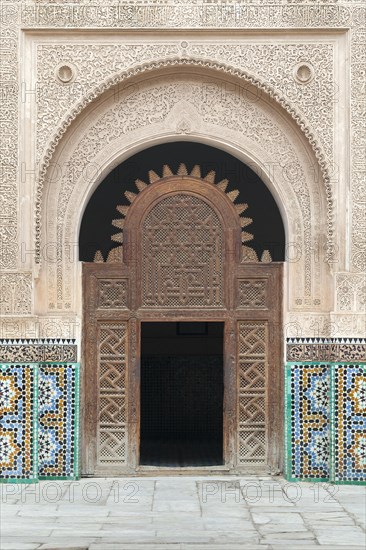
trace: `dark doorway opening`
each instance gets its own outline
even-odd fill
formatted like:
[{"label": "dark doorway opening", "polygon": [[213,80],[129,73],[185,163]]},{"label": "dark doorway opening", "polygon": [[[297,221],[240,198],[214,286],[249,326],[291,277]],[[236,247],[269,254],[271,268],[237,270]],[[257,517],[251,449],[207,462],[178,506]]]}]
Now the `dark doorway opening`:
[{"label": "dark doorway opening", "polygon": [[141,334],[141,392],[140,433],[140,465],[175,467],[211,466],[223,464],[223,335],[224,323],[214,322],[185,322],[179,323],[148,322],[142,323]]}]

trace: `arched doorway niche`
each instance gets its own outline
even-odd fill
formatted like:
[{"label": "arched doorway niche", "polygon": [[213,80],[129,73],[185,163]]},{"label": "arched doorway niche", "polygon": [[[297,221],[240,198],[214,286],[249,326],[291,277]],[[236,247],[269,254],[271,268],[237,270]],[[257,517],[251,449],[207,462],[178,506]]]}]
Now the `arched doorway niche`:
[{"label": "arched doorway niche", "polygon": [[226,190],[227,179],[215,183],[215,172],[202,173],[198,164],[188,172],[186,165],[180,164],[176,174],[165,164],[162,176],[151,170],[148,183],[137,180],[138,194],[125,193],[131,204],[118,206],[119,217],[114,220],[120,245],[109,252],[107,263],[97,253],[95,262],[83,263],[83,354],[84,370],[82,386],[83,404],[83,473],[90,475],[111,475],[145,473],[166,468],[186,472],[187,467],[211,472],[221,468],[226,472],[279,472],[283,466],[283,380],[281,335],[282,317],[282,263],[270,262],[268,253],[263,253],[262,263],[258,262],[245,229],[251,224],[237,190]]},{"label": "arched doorway niche", "polygon": [[[77,245],[82,215],[93,192],[106,175],[117,165],[137,152],[153,145],[180,140],[193,141],[210,145],[226,151],[256,170],[271,192],[279,207],[284,224],[288,249],[285,295],[285,321],[287,312],[305,311],[330,312],[330,294],[323,292],[331,283],[325,257],[325,238],[327,227],[327,205],[325,188],[321,180],[313,175],[317,161],[304,135],[288,114],[276,103],[264,94],[259,94],[248,86],[243,94],[236,79],[225,75],[225,79],[214,71],[182,69],[178,71],[168,70],[146,77],[136,78],[132,86],[122,90],[110,90],[86,108],[71,125],[56,149],[46,179],[42,201],[42,227],[41,238],[43,247],[50,242],[57,243],[57,257],[51,262],[43,260],[37,286],[36,309],[38,314],[63,312],[72,313],[81,320],[81,291],[80,268],[77,258]],[[225,83],[231,84],[231,93],[223,93]]]}]

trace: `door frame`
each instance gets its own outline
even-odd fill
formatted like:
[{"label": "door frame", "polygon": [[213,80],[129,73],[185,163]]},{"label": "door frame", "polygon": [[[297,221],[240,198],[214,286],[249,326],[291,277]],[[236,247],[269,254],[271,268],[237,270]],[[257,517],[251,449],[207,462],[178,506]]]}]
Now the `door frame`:
[{"label": "door frame", "polygon": [[[224,321],[224,450],[225,468],[230,471],[256,470],[256,463],[263,474],[266,459],[270,471],[277,472],[282,468],[283,458],[282,287],[283,281],[283,263],[259,263],[255,252],[245,243],[253,237],[243,230],[252,220],[241,216],[247,204],[235,204],[239,191],[226,192],[227,180],[214,184],[211,173],[204,178],[191,174],[159,177],[154,173],[150,174],[150,184],[138,182],[139,194],[127,193],[131,205],[117,207],[122,216],[112,222],[122,231],[112,238],[123,245],[116,248],[106,262],[83,264],[83,421],[83,471],[90,475],[105,475],[134,474],[143,470],[139,463],[141,321]],[[100,378],[105,384],[105,369],[112,371],[102,399],[97,372],[103,368],[104,375]],[[188,289],[188,275],[198,280],[192,295]],[[125,382],[124,389],[113,383],[113,375],[117,380],[121,375]],[[177,260],[177,250],[190,250],[182,259]],[[99,442],[103,457],[98,468],[97,455]],[[98,340],[102,331],[107,334],[106,341]],[[246,388],[239,387],[238,379],[245,380]],[[172,269],[167,276],[162,268],[167,266]],[[262,335],[260,342],[255,333],[257,329]],[[195,291],[197,287],[200,294],[197,302]],[[173,297],[166,289],[174,288]],[[239,348],[246,350],[240,357]],[[239,407],[244,416],[240,421]],[[189,303],[187,297],[196,297]],[[209,250],[205,256],[201,250]]]}]

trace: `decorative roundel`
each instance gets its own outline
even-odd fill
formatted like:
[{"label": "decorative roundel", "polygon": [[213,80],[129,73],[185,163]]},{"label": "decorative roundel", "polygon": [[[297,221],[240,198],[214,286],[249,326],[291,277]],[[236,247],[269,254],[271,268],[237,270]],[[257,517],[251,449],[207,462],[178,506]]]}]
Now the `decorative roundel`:
[{"label": "decorative roundel", "polygon": [[301,84],[308,84],[314,77],[314,70],[312,66],[308,63],[303,62],[299,64],[294,68],[294,77],[297,82]]},{"label": "decorative roundel", "polygon": [[56,68],[56,76],[59,81],[64,84],[67,84],[74,80],[76,75],[76,68],[69,64],[61,63],[63,64],[59,64]]}]

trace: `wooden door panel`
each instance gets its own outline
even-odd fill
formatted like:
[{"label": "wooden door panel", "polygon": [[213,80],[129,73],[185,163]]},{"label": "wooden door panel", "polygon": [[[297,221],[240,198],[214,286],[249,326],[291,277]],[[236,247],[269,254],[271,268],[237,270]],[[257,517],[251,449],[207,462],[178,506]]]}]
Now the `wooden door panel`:
[{"label": "wooden door panel", "polygon": [[139,469],[140,419],[140,330],[142,321],[221,321],[225,323],[224,338],[224,401],[223,424],[224,459],[228,470],[241,472],[279,470],[282,463],[283,430],[282,411],[282,264],[242,263],[240,213],[246,205],[233,205],[221,188],[193,177],[184,176],[178,180],[149,184],[133,202],[124,220],[122,240],[117,263],[83,264],[83,382],[82,386],[83,472],[89,475],[119,475],[136,473]]},{"label": "wooden door panel", "polygon": [[97,290],[96,305],[97,309],[110,311],[111,310],[120,310],[129,309],[129,279],[113,278],[109,277],[107,278],[97,278]]},{"label": "wooden door panel", "polygon": [[239,310],[249,311],[257,315],[262,311],[268,317],[281,319],[282,299],[282,264],[278,263],[266,264],[259,264],[238,265],[235,293],[236,302],[235,307]]},{"label": "wooden door panel", "polygon": [[268,325],[266,321],[239,321],[237,328],[237,369],[238,383],[237,438],[237,462],[238,466],[258,467],[267,463],[267,446],[268,435],[266,427],[267,407],[266,395],[268,362]]},{"label": "wooden door panel", "polygon": [[97,410],[96,471],[115,470],[120,472],[120,466],[127,466],[127,389],[128,339],[127,322],[101,321],[98,324],[98,355],[97,392],[95,405]]},{"label": "wooden door panel", "polygon": [[122,265],[96,264],[83,265],[83,292],[84,312],[82,390],[81,388],[83,424],[82,441],[82,472],[88,475],[107,475],[120,474],[128,465],[128,419],[127,415],[129,346],[128,339],[129,334],[127,320],[131,316],[128,308],[130,301],[129,277],[120,277],[125,271]]}]

